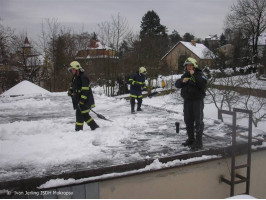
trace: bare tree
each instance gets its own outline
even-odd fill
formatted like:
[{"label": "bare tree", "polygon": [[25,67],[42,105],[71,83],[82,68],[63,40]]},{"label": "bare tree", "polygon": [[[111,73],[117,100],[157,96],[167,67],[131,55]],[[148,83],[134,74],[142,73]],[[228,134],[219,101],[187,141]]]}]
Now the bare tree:
[{"label": "bare tree", "polygon": [[[0,23],[0,58],[0,63],[4,64],[8,64],[7,63],[9,59],[9,55],[11,52],[11,44],[14,38],[14,32],[10,27],[6,27]],[[1,17],[0,19],[0,22],[2,21]]]},{"label": "bare tree", "polygon": [[[231,111],[233,107],[241,108],[243,109],[252,110],[253,114],[252,117],[252,121],[255,127],[257,127],[258,123],[266,119],[266,112],[265,114],[266,106],[266,99],[258,96],[254,96],[254,89],[260,89],[261,85],[258,85],[258,81],[253,81],[256,79],[254,74],[244,76],[228,77],[224,78],[214,79],[210,82],[210,85],[207,90],[209,97],[211,97],[212,101],[215,105],[217,109],[223,109]],[[244,94],[240,94],[244,92],[242,92],[241,88],[244,88],[245,91]],[[244,115],[241,117],[245,117]]]},{"label": "bare tree", "polygon": [[87,32],[84,31],[78,34],[76,33],[74,34],[74,38],[75,46],[74,46],[76,51],[81,50],[87,49],[87,48],[89,44],[90,39],[92,38],[92,34],[90,34]]},{"label": "bare tree", "polygon": [[[118,15],[114,17],[114,16],[111,17],[111,21],[107,21],[102,23],[98,25],[98,28],[97,35],[102,42],[112,48],[116,50],[116,57],[119,53],[120,47],[125,40],[132,38],[132,32],[129,27],[126,18],[121,17],[119,13]],[[112,56],[112,59],[109,59],[108,64],[107,66],[104,66],[105,73],[107,76],[107,85],[111,87],[110,90],[107,87],[106,91],[110,91],[111,95],[114,95],[114,90],[115,82],[117,78],[118,74],[119,62],[118,57],[114,60]]]},{"label": "bare tree", "polygon": [[227,16],[226,21],[226,25],[229,29],[234,30],[240,30],[244,33],[245,37],[249,39],[252,45],[252,55],[256,64],[258,52],[258,39],[262,32],[263,33],[266,29],[266,1],[264,0],[238,0],[236,5],[235,3],[231,8],[231,13]]},{"label": "bare tree", "polygon": [[54,18],[50,19],[48,18],[43,20],[42,25],[42,30],[40,38],[40,46],[45,55],[46,73],[48,73],[49,80],[50,84],[50,91],[55,91],[55,81],[56,77],[55,70],[55,42],[59,34],[61,27],[62,26],[58,23],[58,19]]},{"label": "bare tree", "polygon": [[[227,78],[222,78],[218,79],[214,78],[209,81],[207,89],[207,94],[209,94],[213,101],[217,109],[227,109],[230,111],[232,110],[233,106],[235,106],[239,100],[239,98],[240,98],[238,93],[232,90],[228,89],[228,87],[238,87],[242,84],[237,81],[234,81],[232,77],[225,77]],[[218,87],[219,89],[216,88]]]},{"label": "bare tree", "polygon": [[[260,95],[256,95],[256,94],[256,90],[258,94],[259,92],[259,90],[263,90],[263,84],[258,84],[261,82],[257,81],[253,81],[256,80],[256,75],[254,74],[249,74],[249,75],[242,77],[240,82],[241,82],[242,87],[245,87],[246,92],[247,90],[247,95],[242,96],[242,98],[240,100],[239,105],[245,109],[250,110],[252,110],[253,114],[252,117],[252,121],[255,127],[257,127],[258,123],[266,119],[266,98],[260,97],[259,98]],[[252,93],[254,94],[257,96],[252,95]]]},{"label": "bare tree", "polygon": [[116,48],[114,49],[118,52],[120,46],[125,39],[130,38],[129,36],[132,34],[131,28],[130,30],[127,19],[123,17],[122,18],[118,12],[117,16],[113,16],[111,17],[111,21],[107,21],[103,22],[100,24],[98,24],[98,29],[97,34],[100,40],[104,43],[111,47]]}]

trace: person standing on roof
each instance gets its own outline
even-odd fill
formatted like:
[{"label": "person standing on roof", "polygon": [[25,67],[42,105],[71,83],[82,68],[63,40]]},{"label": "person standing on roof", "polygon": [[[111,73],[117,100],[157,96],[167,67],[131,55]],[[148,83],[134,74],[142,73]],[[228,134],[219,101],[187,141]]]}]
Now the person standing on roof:
[{"label": "person standing on roof", "polygon": [[70,63],[70,69],[72,69],[72,72],[73,76],[71,86],[68,91],[68,95],[72,97],[73,107],[75,111],[76,109],[76,121],[75,130],[78,131],[83,130],[83,126],[84,122],[89,126],[90,126],[91,130],[94,130],[99,127],[91,116],[89,115],[90,109],[95,107],[94,99],[90,84],[88,77],[84,74],[84,70],[81,66],[79,62],[75,61],[74,61]]},{"label": "person standing on roof", "polygon": [[[184,121],[185,121],[188,138],[185,143],[183,143],[184,146],[188,146],[192,149],[199,149],[203,147],[202,141],[202,137],[204,128],[204,124],[203,120],[204,116],[203,114],[204,104],[204,97],[206,96],[205,91],[206,89],[207,79],[202,72],[198,67],[196,60],[190,57],[185,60],[184,67],[186,67],[186,71],[181,78],[176,81],[175,85],[177,88],[181,88],[181,95],[184,100]],[[196,138],[195,140],[194,133],[196,131]]]},{"label": "person standing on roof", "polygon": [[142,111],[141,107],[142,103],[142,90],[146,90],[146,85],[145,83],[147,71],[145,67],[140,67],[138,71],[131,76],[129,80],[130,86],[130,94],[131,100],[130,98],[131,109],[131,113],[134,114],[135,112],[135,99],[137,99],[137,111]]}]

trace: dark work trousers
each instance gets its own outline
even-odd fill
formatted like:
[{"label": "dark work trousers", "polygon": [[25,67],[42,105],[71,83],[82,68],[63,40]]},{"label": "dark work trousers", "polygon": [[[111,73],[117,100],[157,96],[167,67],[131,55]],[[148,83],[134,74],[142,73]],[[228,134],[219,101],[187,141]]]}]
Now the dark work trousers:
[{"label": "dark work trousers", "polygon": [[132,107],[134,110],[135,104],[135,99],[137,99],[137,107],[140,108],[142,104],[142,97],[140,98],[136,97],[138,98],[131,97],[130,101],[131,105],[131,109]]},{"label": "dark work trousers", "polygon": [[194,132],[196,132],[196,139],[197,139],[201,140],[204,128],[204,124],[203,120],[204,116],[203,111],[204,107],[204,103],[203,99],[199,99],[197,100],[184,100],[184,119],[186,126],[187,133],[188,135],[188,139],[193,141],[195,140],[194,136]]},{"label": "dark work trousers", "polygon": [[89,114],[88,112],[84,113],[81,113],[80,109],[78,107],[76,110],[76,124],[75,129],[76,131],[83,130],[83,126],[84,122],[88,124],[90,126],[92,125],[90,124],[94,121],[93,119]]}]

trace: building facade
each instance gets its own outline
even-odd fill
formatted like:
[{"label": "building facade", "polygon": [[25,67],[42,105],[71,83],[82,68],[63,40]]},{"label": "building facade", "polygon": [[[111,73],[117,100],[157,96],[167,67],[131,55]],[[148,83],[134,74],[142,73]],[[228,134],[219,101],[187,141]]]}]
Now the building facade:
[{"label": "building facade", "polygon": [[193,41],[192,42],[188,42],[180,41],[168,52],[162,57],[161,61],[165,61],[169,68],[176,72],[181,68],[183,68],[183,64],[181,63],[180,64],[180,59],[186,57],[184,58],[190,57],[194,58],[198,63],[199,67],[204,68],[205,66],[209,66],[211,65],[211,61],[213,57],[213,53],[204,45],[200,43],[197,43]]}]

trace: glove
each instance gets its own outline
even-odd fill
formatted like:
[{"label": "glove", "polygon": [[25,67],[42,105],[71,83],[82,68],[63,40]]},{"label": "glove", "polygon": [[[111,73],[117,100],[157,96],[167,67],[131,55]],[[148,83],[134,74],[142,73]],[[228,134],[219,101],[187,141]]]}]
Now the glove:
[{"label": "glove", "polygon": [[147,88],[146,87],[141,90],[143,91],[147,91]]}]

